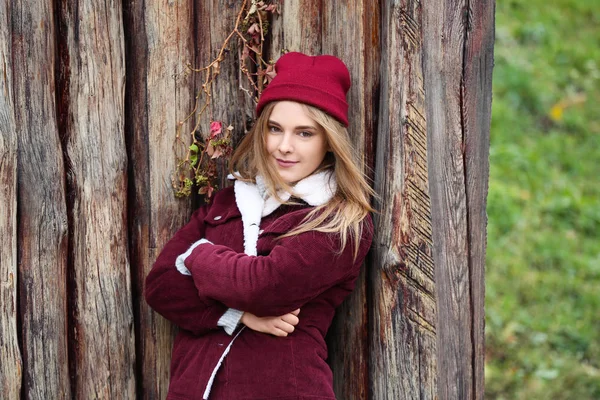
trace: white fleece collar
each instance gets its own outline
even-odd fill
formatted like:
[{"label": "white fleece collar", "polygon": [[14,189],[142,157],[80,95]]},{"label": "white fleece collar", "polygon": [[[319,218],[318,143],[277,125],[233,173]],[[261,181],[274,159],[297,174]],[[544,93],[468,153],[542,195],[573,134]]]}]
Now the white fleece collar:
[{"label": "white fleece collar", "polygon": [[256,176],[256,184],[235,180],[234,188],[236,203],[241,214],[244,230],[244,252],[249,255],[257,255],[256,249],[261,219],[275,211],[282,203],[288,201],[292,195],[301,199],[312,206],[319,206],[327,203],[334,195],[337,189],[337,184],[332,171],[326,170],[309,176],[298,182],[293,188],[293,193],[282,191],[278,192],[281,202],[274,196],[269,197],[263,176]]}]

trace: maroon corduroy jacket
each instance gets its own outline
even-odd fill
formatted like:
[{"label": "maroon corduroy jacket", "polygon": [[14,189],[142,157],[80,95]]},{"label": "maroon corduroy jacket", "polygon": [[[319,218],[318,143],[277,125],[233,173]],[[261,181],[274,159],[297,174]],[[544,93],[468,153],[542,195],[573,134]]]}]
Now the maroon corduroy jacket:
[{"label": "maroon corduroy jacket", "polygon": [[[203,206],[194,213],[189,223],[177,232],[162,251],[146,280],[145,297],[152,308],[180,327],[173,349],[168,400],[201,399],[210,376],[224,350],[233,339],[216,323],[229,307],[241,310],[260,316],[278,316],[300,308],[299,323],[293,333],[284,338],[256,332],[246,328],[235,341],[217,374],[210,395],[210,400],[267,399],[291,400],[308,399],[334,399],[332,374],[326,362],[327,349],[324,337],[331,323],[335,309],[352,290],[361,265],[371,244],[373,230],[370,215],[364,221],[358,256],[354,259],[352,239],[340,254],[337,236],[313,231],[277,240],[278,236],[295,228],[313,207],[301,205],[285,205],[263,218],[257,246],[258,256],[244,255],[243,226],[232,187],[216,193],[211,205]],[[183,275],[175,267],[175,259],[201,237],[214,243],[197,246],[184,263],[192,275]]]}]

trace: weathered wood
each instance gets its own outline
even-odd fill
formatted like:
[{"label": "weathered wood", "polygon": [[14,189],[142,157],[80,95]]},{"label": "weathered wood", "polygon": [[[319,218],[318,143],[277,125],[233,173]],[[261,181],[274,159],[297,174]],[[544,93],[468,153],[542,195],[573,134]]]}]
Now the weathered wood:
[{"label": "weathered wood", "polygon": [[135,383],[134,366],[135,358],[133,317],[127,242],[126,194],[127,190],[127,161],[124,137],[124,104],[125,74],[121,3],[114,1],[69,0],[60,3],[61,87],[61,104],[65,107],[64,138],[68,172],[70,232],[70,249],[72,324],[71,360],[74,396],[78,398],[96,398],[129,399],[135,398]]},{"label": "weathered wood", "polygon": [[418,1],[403,0],[395,2],[386,2],[383,6],[382,29],[382,76],[375,174],[375,189],[380,197],[377,203],[380,214],[376,215],[376,234],[372,256],[371,281],[373,298],[371,324],[370,376],[373,399],[436,399],[436,337],[434,268],[432,253],[430,200],[428,194],[427,144],[423,79],[421,64],[423,48],[421,5]]},{"label": "weathered wood", "polygon": [[469,262],[471,289],[471,301],[473,305],[473,344],[474,348],[473,371],[474,399],[484,399],[485,338],[484,334],[485,324],[485,284],[484,280],[487,218],[486,209],[489,175],[489,157],[492,93],[493,48],[494,42],[494,0],[469,2],[469,9],[463,69],[464,73],[462,91],[463,100],[464,146],[466,162],[465,168],[469,241]]},{"label": "weathered wood", "polygon": [[19,347],[17,328],[17,275],[17,142],[12,93],[11,26],[11,17],[8,1],[0,1],[0,62],[2,74],[0,80],[0,236],[4,244],[0,248],[0,383],[0,398],[15,399],[19,397],[21,389],[22,373],[22,362]]},{"label": "weathered wood", "polygon": [[[125,24],[127,63],[127,96],[125,124],[127,135],[130,165],[129,170],[130,186],[129,227],[135,313],[136,317],[138,398],[147,399],[165,399],[167,394],[172,343],[175,327],[148,307],[143,298],[144,281],[159,252],[175,231],[185,224],[190,214],[190,200],[176,200],[171,185],[171,179],[175,166],[175,157],[172,151],[177,122],[193,109],[193,84],[189,77],[187,63],[193,63],[193,16],[192,3],[186,0],[174,2],[156,1],[139,2],[130,0],[125,3]],[[183,127],[189,131],[190,123]]]},{"label": "weathered wood", "polygon": [[269,57],[275,61],[277,60],[283,51],[297,51],[312,55],[317,55],[321,53],[321,49],[322,41],[321,37],[323,0],[298,0],[296,1],[285,1],[281,3],[281,15],[273,21],[272,26],[270,52]]},{"label": "weathered wood", "polygon": [[[0,205],[0,237],[9,239],[0,251],[0,398],[163,398],[168,387],[168,370],[174,326],[148,309],[142,298],[143,282],[158,252],[191,213],[190,200],[174,200],[172,189],[174,128],[191,110],[204,76],[186,71],[187,61],[200,68],[213,61],[234,24],[242,1],[76,0],[29,2],[0,0]],[[493,33],[493,0],[421,3],[417,0],[349,0],[341,2],[301,0],[280,2],[282,14],[271,19],[265,57],[276,61],[282,50],[337,55],[347,63],[354,83],[349,94],[351,133],[369,174],[373,176],[378,194],[374,250],[352,296],[339,309],[328,339],[336,392],[339,399],[478,399],[483,397],[484,262]],[[211,104],[201,121],[200,130],[206,136],[211,119],[234,125],[234,143],[240,139],[254,114],[254,101],[238,87],[248,78],[240,74],[237,56],[242,51],[234,37],[211,90]],[[223,187],[225,172],[223,164],[218,169]],[[125,9],[125,37],[120,10]],[[54,16],[59,16],[58,32],[54,29]],[[193,120],[182,131],[190,132]],[[134,342],[134,319],[138,346]]]},{"label": "weathered wood", "polygon": [[487,147],[489,142],[493,25],[493,1],[482,2],[472,9],[469,1],[454,3],[436,1],[424,10],[425,52],[424,65],[426,82],[429,155],[428,159],[431,176],[430,187],[434,225],[434,257],[436,265],[436,279],[438,324],[445,328],[438,331],[438,395],[440,399],[483,399],[483,278],[485,235],[485,200],[487,189]]},{"label": "weathered wood", "polygon": [[[218,54],[220,48],[213,49],[211,36],[213,36],[212,30],[213,16],[213,12],[212,2],[208,1],[196,1],[194,11],[195,28],[194,31],[194,52],[193,67],[197,69],[208,66]],[[204,91],[202,89],[205,79],[204,73],[194,73],[192,86],[196,95],[199,109],[204,106],[206,99]],[[214,116],[212,112],[214,106],[208,108],[206,112],[202,115],[197,114],[192,119],[193,125],[200,121],[199,131],[205,138],[209,133],[209,125]],[[229,20],[229,29],[233,29],[236,20]],[[234,54],[229,51],[227,55],[228,58],[235,58],[238,54]],[[221,40],[225,40],[227,34],[224,32],[220,32],[222,35]],[[182,110],[182,116],[187,114],[186,110]],[[221,108],[226,108],[225,104],[221,104]]]},{"label": "weathered wood", "polygon": [[19,304],[22,334],[23,374],[23,394],[25,398],[52,398],[61,399],[70,397],[69,377],[68,373],[66,263],[68,247],[67,233],[68,229],[65,198],[65,179],[61,147],[57,129],[54,68],[55,64],[55,47],[54,43],[55,27],[52,1],[29,2],[15,1],[12,5],[12,60],[15,122],[18,141],[18,206],[19,210],[18,227]]},{"label": "weathered wood", "polygon": [[[203,122],[202,129],[203,135],[208,134],[209,121],[222,121],[225,127],[231,124],[234,128],[233,135],[233,143],[238,143],[246,132],[245,128],[247,120],[254,118],[255,101],[239,88],[242,83],[245,88],[249,87],[246,76],[240,73],[238,57],[243,48],[235,36],[229,43],[227,56],[219,65],[220,74],[212,85],[212,92],[211,105]],[[197,36],[197,42],[207,41],[207,43],[197,43],[197,66],[204,66],[216,58],[224,42],[233,29],[242,1],[231,1],[213,0],[202,6],[199,10],[208,20],[206,26],[198,26]],[[218,160],[220,181],[218,185],[221,188],[232,183],[225,178],[228,174],[227,167],[223,160]],[[206,51],[206,45],[210,45],[210,51]]]},{"label": "weathered wood", "polygon": [[[332,54],[342,59],[348,67],[352,80],[352,85],[347,97],[349,105],[350,125],[348,129],[356,149],[363,160],[365,172],[372,178],[374,161],[375,125],[377,117],[377,105],[379,93],[380,43],[380,5],[378,0],[355,0],[343,2],[327,2],[323,4],[322,54]],[[356,20],[356,24],[349,23],[349,19]]]},{"label": "weathered wood", "polygon": [[[363,162],[363,169],[372,177],[374,157],[374,142],[376,114],[376,100],[379,93],[379,75],[372,72],[379,70],[379,30],[380,6],[378,1],[366,0],[357,0],[346,2],[323,2],[322,53],[339,56],[349,68],[352,80],[352,86],[348,96],[350,120],[349,132]],[[328,336],[329,360],[334,376],[334,386],[337,399],[367,399],[369,391],[368,317],[366,267],[364,265],[354,291],[350,296],[338,309]],[[361,23],[352,24],[347,23],[350,16],[354,20]]]}]

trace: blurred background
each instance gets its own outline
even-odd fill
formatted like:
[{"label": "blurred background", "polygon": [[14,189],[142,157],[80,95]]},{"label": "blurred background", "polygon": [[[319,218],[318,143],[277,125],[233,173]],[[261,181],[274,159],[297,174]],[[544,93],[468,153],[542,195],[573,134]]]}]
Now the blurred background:
[{"label": "blurred background", "polygon": [[490,160],[490,182],[488,202],[488,237],[486,274],[486,399],[600,399],[600,0],[499,0],[496,4],[496,32]]}]

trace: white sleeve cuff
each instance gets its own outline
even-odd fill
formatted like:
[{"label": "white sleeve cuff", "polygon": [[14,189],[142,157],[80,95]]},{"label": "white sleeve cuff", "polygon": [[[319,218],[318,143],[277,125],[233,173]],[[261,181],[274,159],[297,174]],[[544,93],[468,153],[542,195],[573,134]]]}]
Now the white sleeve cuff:
[{"label": "white sleeve cuff", "polygon": [[231,308],[229,308],[221,317],[218,322],[217,325],[224,328],[225,332],[231,336],[236,329],[239,323],[244,312]]},{"label": "white sleeve cuff", "polygon": [[191,272],[187,268],[184,263],[186,259],[198,245],[205,243],[213,244],[205,238],[199,240],[192,244],[188,250],[184,253],[178,256],[176,260],[175,265],[178,271],[182,274],[187,275],[191,275]]}]

